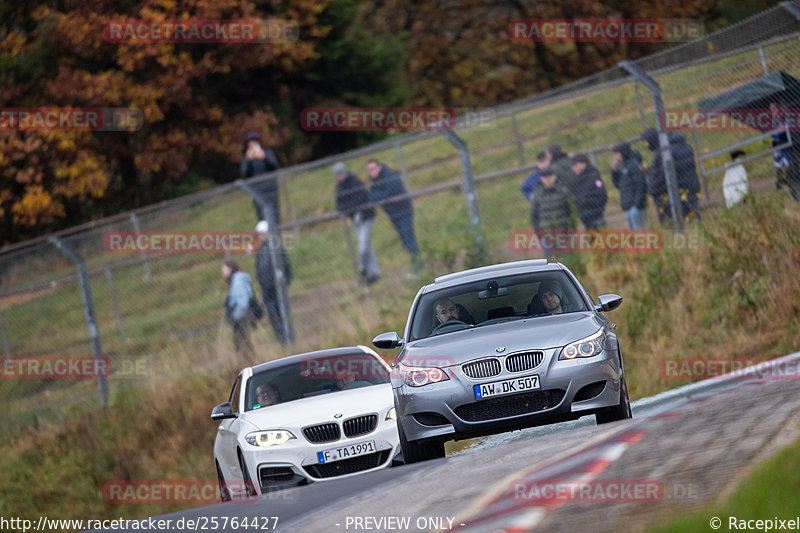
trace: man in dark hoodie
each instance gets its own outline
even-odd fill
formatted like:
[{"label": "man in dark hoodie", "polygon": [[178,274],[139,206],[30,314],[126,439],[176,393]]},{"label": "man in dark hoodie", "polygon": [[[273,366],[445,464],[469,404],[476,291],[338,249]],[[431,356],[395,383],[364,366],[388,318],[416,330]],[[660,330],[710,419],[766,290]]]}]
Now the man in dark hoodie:
[{"label": "man in dark hoodie", "polygon": [[[682,135],[677,133],[670,133],[668,137],[675,170],[683,214],[685,219],[700,218],[699,212],[700,184],[695,165],[693,149]],[[649,191],[653,198],[658,212],[660,223],[671,218],[671,206],[663,166],[658,132],[655,128],[651,128],[643,132],[642,137],[654,155],[649,171],[650,176]]]},{"label": "man in dark hoodie", "polygon": [[[256,224],[255,230],[260,244],[256,252],[255,263],[256,276],[261,288],[263,300],[271,326],[278,341],[284,346],[288,344],[288,340],[285,334],[283,324],[283,317],[281,313],[277,283],[284,283],[288,287],[292,279],[291,267],[287,253],[280,242],[274,242],[270,237],[270,224],[265,219]],[[276,246],[274,253],[275,258],[279,265],[276,273],[272,262],[273,256],[271,246]],[[276,275],[283,278],[276,280]]]},{"label": "man in dark hoodie", "polygon": [[547,166],[556,172],[560,186],[564,187],[574,194],[575,192],[575,185],[577,178],[572,169],[570,160],[566,153],[562,152],[561,147],[556,144],[552,144],[547,147],[546,153],[551,158]]},{"label": "man in dark hoodie", "polygon": [[[410,199],[405,198],[383,204],[383,208],[396,230],[405,248],[411,255],[412,272],[409,276],[416,277],[423,266],[414,229],[413,218],[414,213],[413,204]],[[408,193],[398,174],[385,165],[372,158],[367,163],[366,167],[372,183],[368,195],[369,201],[375,203]]]},{"label": "man in dark hoodie", "polygon": [[630,144],[625,141],[616,145],[613,150],[613,162],[611,166],[612,183],[620,190],[620,205],[625,214],[628,227],[632,230],[637,230],[645,228],[646,218],[647,185],[644,173],[641,169],[641,156],[630,148]]},{"label": "man in dark hoodie", "polygon": [[572,169],[577,177],[574,190],[574,197],[580,218],[586,230],[597,230],[601,227],[606,225],[605,212],[608,196],[598,169],[592,165],[588,157],[584,154],[577,154],[571,158]]},{"label": "man in dark hoodie", "polygon": [[[240,165],[240,178],[247,178],[267,173],[277,169],[279,164],[275,155],[271,149],[262,147],[258,134],[250,131],[246,136],[244,148],[245,152]],[[270,212],[265,214],[254,199],[257,220],[268,220],[270,224],[278,224],[280,220],[280,213],[277,178],[269,178],[250,185],[268,203]]]},{"label": "man in dark hoodie", "polygon": [[369,202],[368,193],[363,183],[340,162],[333,165],[333,171],[336,181],[336,206],[337,210],[348,216],[352,223],[358,242],[358,257],[360,277],[359,282],[363,285],[369,285],[374,283],[379,279],[380,275],[377,258],[371,246],[371,239],[375,216],[375,209],[371,207],[363,208],[361,207]]},{"label": "man in dark hoodie", "polygon": [[[574,229],[575,225],[572,215],[572,194],[558,182],[557,173],[551,168],[543,169],[540,183],[537,187],[535,196],[531,204],[530,214],[532,226],[537,232],[545,230],[565,230]],[[549,258],[553,250],[545,246],[546,238],[541,238],[545,256]]]}]

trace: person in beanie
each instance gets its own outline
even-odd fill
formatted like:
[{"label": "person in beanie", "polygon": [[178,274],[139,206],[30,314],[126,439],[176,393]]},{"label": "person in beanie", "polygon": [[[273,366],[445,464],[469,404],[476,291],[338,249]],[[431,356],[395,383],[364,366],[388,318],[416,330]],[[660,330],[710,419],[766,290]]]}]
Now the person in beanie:
[{"label": "person in beanie", "polygon": [[556,144],[552,144],[547,147],[546,153],[550,160],[547,166],[556,172],[560,185],[574,194],[574,190],[577,179],[572,169],[570,160],[566,153],[562,151],[560,146]]},{"label": "person in beanie", "polygon": [[[396,230],[405,248],[411,255],[411,263],[412,271],[408,277],[416,277],[423,266],[415,233],[413,220],[414,212],[413,204],[410,199],[406,198],[383,204],[383,208]],[[366,165],[369,176],[372,182],[368,195],[370,203],[376,203],[397,196],[407,194],[407,191],[398,174],[385,165],[371,158]]]},{"label": "person in beanie", "polygon": [[[572,215],[572,196],[568,190],[557,183],[558,178],[555,171],[551,168],[543,169],[540,183],[536,189],[536,193],[531,204],[530,216],[532,225],[535,231],[552,230],[563,230],[574,229],[574,223]],[[545,257],[550,257],[553,249],[546,245],[543,238],[542,244]]]},{"label": "person in beanie", "polygon": [[551,315],[564,313],[572,311],[571,307],[565,302],[563,288],[559,282],[554,280],[545,280],[540,283],[538,289],[538,296],[546,312]]},{"label": "person in beanie", "polygon": [[613,184],[620,190],[620,205],[625,214],[628,228],[632,230],[644,229],[646,220],[647,186],[644,173],[640,167],[641,163],[641,156],[632,150],[630,144],[625,141],[616,145],[613,150],[613,162],[611,166],[611,171]]},{"label": "person in beanie", "polygon": [[[256,224],[255,230],[260,244],[255,259],[256,277],[261,287],[262,297],[265,309],[276,338],[283,345],[287,345],[288,341],[285,335],[279,300],[279,296],[275,269],[273,268],[272,255],[270,248],[273,244],[270,238],[270,225],[265,219]],[[283,277],[286,287],[291,283],[292,275],[290,263],[285,250],[280,243],[275,243],[274,255],[279,264],[278,275]]]},{"label": "person in beanie", "polygon": [[586,230],[596,230],[606,225],[605,212],[608,196],[598,169],[592,165],[588,157],[584,154],[577,154],[571,158],[572,169],[577,178],[574,190],[574,198],[580,218]]},{"label": "person in beanie", "polygon": [[251,354],[255,353],[249,337],[251,330],[256,326],[249,312],[249,302],[253,295],[250,275],[241,271],[239,266],[234,260],[226,260],[221,267],[221,273],[223,278],[230,286],[225,303],[226,318],[233,328],[233,334],[234,348],[237,353],[245,350]]},{"label": "person in beanie", "polygon": [[368,193],[363,183],[353,174],[349,171],[343,163],[339,162],[333,166],[333,173],[336,180],[336,209],[350,218],[358,243],[358,258],[360,278],[359,282],[363,285],[371,285],[380,279],[380,272],[376,255],[371,244],[372,232],[376,213],[373,207],[361,207],[369,202]]},{"label": "person in beanie", "polygon": [[[272,149],[262,147],[259,135],[255,132],[249,132],[245,138],[244,149],[245,153],[240,164],[240,178],[247,178],[267,173],[275,170],[280,166]],[[267,220],[271,223],[278,224],[280,220],[280,213],[278,189],[278,183],[276,178],[269,178],[250,185],[264,200],[269,206],[268,213],[263,212],[258,203],[254,200],[257,220]]]},{"label": "person in beanie", "polygon": [[[683,214],[685,220],[699,217],[700,184],[695,165],[693,149],[682,135],[678,133],[670,133],[668,139],[674,165]],[[671,207],[663,166],[658,131],[652,127],[642,133],[642,138],[647,144],[649,149],[655,153],[649,169],[650,177],[649,190],[656,206],[660,223],[672,218]]]}]

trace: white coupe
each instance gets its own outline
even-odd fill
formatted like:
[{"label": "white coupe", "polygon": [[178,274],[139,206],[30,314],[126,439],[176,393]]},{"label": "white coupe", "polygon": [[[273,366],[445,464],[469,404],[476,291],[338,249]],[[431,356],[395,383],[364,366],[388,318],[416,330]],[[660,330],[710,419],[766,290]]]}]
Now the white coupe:
[{"label": "white coupe", "polygon": [[359,346],[325,350],[290,356],[243,369],[236,378],[228,401],[213,408],[211,419],[221,421],[214,445],[214,456],[223,502],[235,497],[250,497],[273,490],[380,469],[399,462],[399,441],[389,367],[381,357],[368,347]]}]

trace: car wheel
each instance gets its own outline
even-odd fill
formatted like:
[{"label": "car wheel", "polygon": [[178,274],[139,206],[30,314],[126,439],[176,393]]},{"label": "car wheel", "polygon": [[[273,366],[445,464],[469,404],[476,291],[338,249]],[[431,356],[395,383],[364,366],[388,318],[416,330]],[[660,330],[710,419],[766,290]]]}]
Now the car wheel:
[{"label": "car wheel", "polygon": [[254,483],[251,479],[249,473],[248,469],[246,467],[241,450],[238,450],[238,455],[239,463],[242,473],[243,481],[245,488],[246,497],[249,498],[258,496],[258,492]]},{"label": "car wheel", "polygon": [[618,405],[602,409],[595,414],[597,424],[603,424],[632,418],[632,414],[624,372],[621,379],[620,401]]},{"label": "car wheel", "polygon": [[398,422],[398,427],[399,439],[405,464],[408,464],[440,458],[444,458],[446,455],[443,442],[419,440],[417,441],[408,441],[403,430],[402,425]]},{"label": "car wheel", "polygon": [[217,473],[220,492],[221,500],[223,502],[228,502],[232,500],[227,484],[224,479],[223,475],[219,466],[218,462],[215,461],[215,464]]}]

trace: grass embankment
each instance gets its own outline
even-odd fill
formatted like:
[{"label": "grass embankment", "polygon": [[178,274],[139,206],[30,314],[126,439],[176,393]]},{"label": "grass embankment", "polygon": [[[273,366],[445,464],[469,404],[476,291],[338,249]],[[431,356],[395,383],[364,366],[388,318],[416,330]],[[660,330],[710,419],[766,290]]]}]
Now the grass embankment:
[{"label": "grass embankment", "polygon": [[[703,222],[690,230],[702,244],[695,250],[666,249],[660,253],[629,255],[584,255],[571,264],[593,296],[608,292],[621,293],[626,303],[613,313],[625,358],[631,397],[637,398],[682,384],[662,377],[658,363],[665,357],[784,355],[800,346],[800,206],[773,192],[747,201],[731,211],[706,212]],[[137,517],[176,510],[175,506],[109,505],[103,502],[103,485],[109,480],[215,480],[211,451],[216,427],[208,418],[211,407],[225,399],[237,370],[248,363],[228,354],[223,346],[209,345],[204,353],[187,353],[177,347],[164,372],[152,367],[146,380],[115,387],[109,409],[71,415],[60,425],[33,429],[5,444],[0,451],[0,515],[32,518],[46,511],[51,518],[92,518]],[[415,287],[395,281],[393,290],[372,296],[351,292],[329,311],[331,327],[322,333],[320,347],[364,343],[379,332],[402,327]],[[198,369],[188,364],[206,356],[210,364]]]}]

